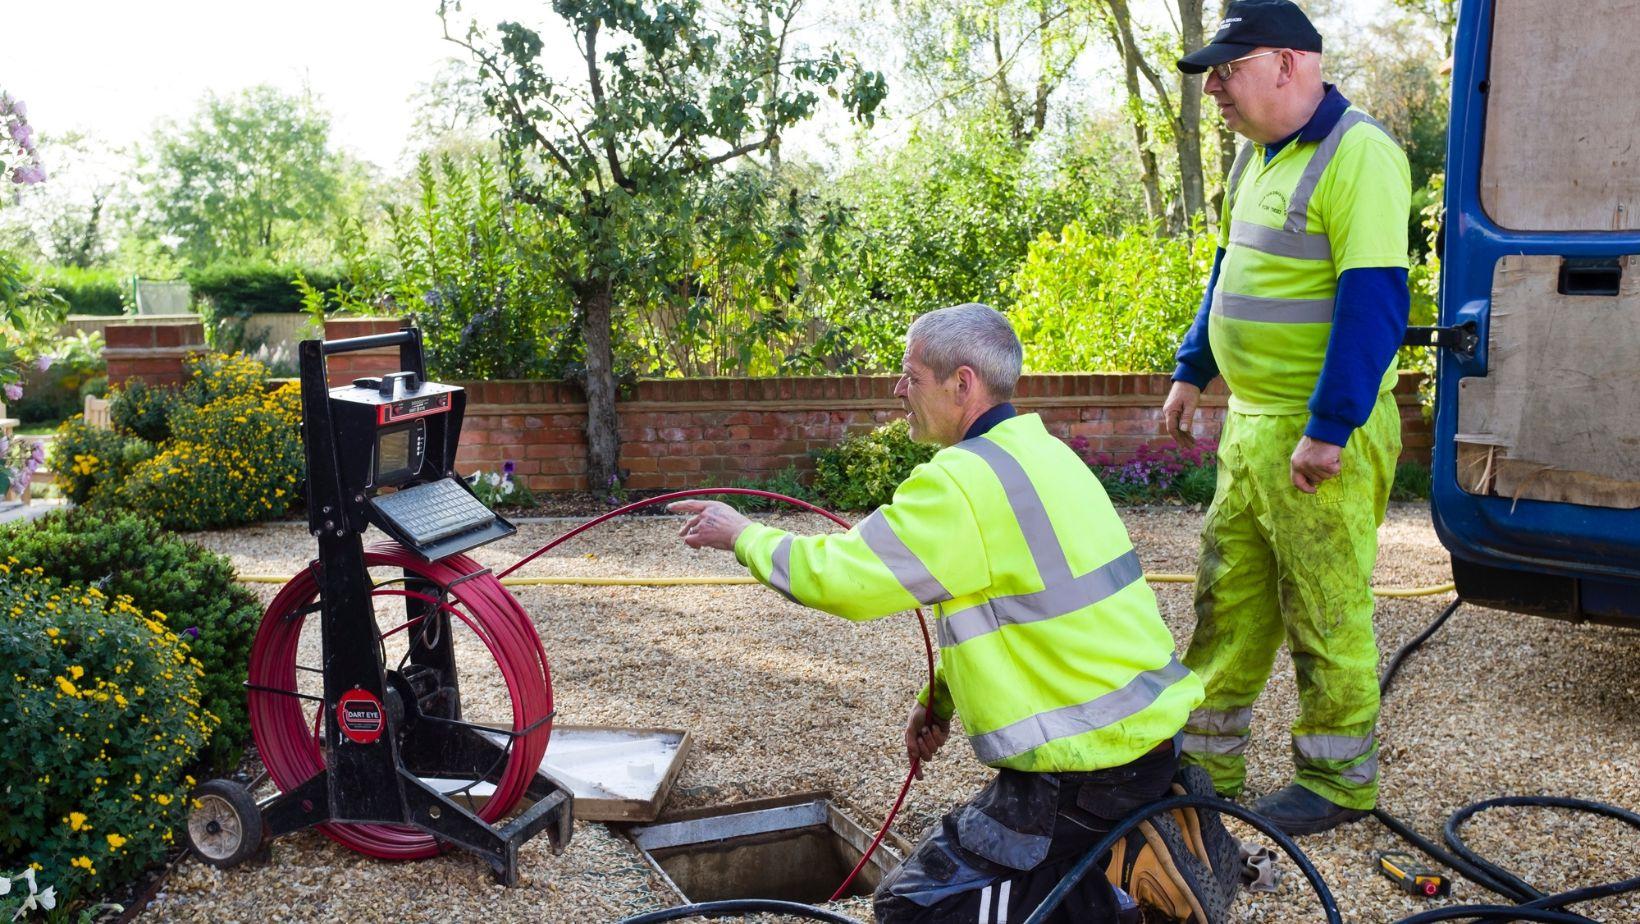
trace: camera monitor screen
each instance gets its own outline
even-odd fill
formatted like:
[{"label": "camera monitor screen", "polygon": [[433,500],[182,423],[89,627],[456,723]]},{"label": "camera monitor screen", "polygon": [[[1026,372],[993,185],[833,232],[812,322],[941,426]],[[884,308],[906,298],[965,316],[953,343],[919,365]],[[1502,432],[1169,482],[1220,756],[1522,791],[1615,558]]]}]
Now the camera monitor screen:
[{"label": "camera monitor screen", "polygon": [[423,452],[425,445],[425,424],[419,420],[401,426],[386,428],[378,431],[376,446],[376,461],[373,482],[378,486],[397,484],[413,477],[421,469]]}]

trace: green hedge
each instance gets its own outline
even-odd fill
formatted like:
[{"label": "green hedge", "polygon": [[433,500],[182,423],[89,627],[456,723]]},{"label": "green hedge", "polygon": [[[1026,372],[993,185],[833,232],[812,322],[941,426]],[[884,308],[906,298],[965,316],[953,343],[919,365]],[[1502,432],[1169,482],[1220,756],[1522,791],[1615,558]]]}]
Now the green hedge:
[{"label": "green hedge", "polygon": [[68,304],[68,314],[115,316],[123,314],[131,301],[131,285],[129,277],[110,269],[105,269],[49,266],[37,268],[36,272],[40,282],[54,291]]},{"label": "green hedge", "polygon": [[209,299],[212,313],[217,319],[261,313],[295,313],[303,310],[302,298],[293,280],[301,272],[315,289],[327,292],[338,284],[340,277],[333,271],[265,261],[239,261],[218,263],[187,272],[186,277],[196,299]]}]

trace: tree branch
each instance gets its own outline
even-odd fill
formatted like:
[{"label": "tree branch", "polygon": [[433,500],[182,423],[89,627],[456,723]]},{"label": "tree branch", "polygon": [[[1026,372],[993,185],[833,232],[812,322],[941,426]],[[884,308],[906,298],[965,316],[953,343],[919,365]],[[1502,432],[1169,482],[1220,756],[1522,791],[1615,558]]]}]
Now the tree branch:
[{"label": "tree branch", "polygon": [[[595,114],[600,119],[606,116],[605,110],[606,104],[601,77],[596,60],[596,45],[599,20],[593,18],[587,26],[584,56],[587,63],[589,82]],[[625,175],[615,145],[613,132],[605,131],[603,135],[603,147],[613,182],[629,191],[636,185]]]}]

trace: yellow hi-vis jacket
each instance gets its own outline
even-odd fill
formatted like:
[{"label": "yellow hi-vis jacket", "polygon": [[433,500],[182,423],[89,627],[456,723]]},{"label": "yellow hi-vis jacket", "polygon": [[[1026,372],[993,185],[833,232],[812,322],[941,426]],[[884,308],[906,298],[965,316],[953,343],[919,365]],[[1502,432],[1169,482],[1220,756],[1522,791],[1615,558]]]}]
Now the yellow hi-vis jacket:
[{"label": "yellow hi-vis jacket", "polygon": [[735,555],[757,578],[796,602],[856,621],[878,618],[920,606],[934,606],[940,654],[934,687],[918,696],[943,718],[959,712],[977,758],[993,767],[1042,772],[1090,771],[1129,763],[1177,733],[1203,697],[1202,683],[1179,660],[1128,535],[1097,479],[1068,446],[1047,432],[1037,414],[1006,419],[983,435],[944,449],[901,483],[891,501],[845,533],[802,537],[755,523],[736,541]]}]

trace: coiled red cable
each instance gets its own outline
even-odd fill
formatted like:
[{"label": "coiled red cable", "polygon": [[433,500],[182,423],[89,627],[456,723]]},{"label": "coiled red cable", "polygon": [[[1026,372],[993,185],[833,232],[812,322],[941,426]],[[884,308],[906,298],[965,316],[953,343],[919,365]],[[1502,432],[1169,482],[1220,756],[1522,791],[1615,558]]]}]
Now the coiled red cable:
[{"label": "coiled red cable", "polygon": [[[445,603],[428,594],[393,588],[377,588],[372,595],[416,599],[440,608],[468,627],[480,639],[500,669],[511,700],[510,732],[515,736],[491,798],[475,813],[486,821],[497,821],[517,804],[544,757],[551,731],[552,697],[549,666],[537,632],[515,598],[495,578],[467,556],[453,556],[434,563],[425,562],[395,543],[378,543],[365,550],[365,566],[398,568],[444,590],[452,602]],[[253,737],[271,778],[280,791],[291,791],[324,768],[323,752],[314,726],[308,725],[300,699],[273,690],[296,691],[297,649],[304,618],[300,613],[318,598],[318,580],[311,567],[287,583],[266,610],[251,652],[249,705]],[[380,859],[413,859],[433,856],[443,850],[431,836],[406,826],[349,823],[320,825],[321,832],[352,849]]]},{"label": "coiled red cable", "polygon": [[[489,823],[501,818],[516,804],[545,755],[552,722],[531,725],[552,713],[552,698],[549,667],[538,633],[515,597],[499,581],[567,540],[611,519],[647,507],[692,497],[729,494],[776,500],[822,516],[847,530],[852,525],[840,516],[802,500],[772,492],[746,488],[705,488],[677,491],[626,504],[579,525],[552,540],[496,575],[486,574],[474,560],[460,554],[429,564],[395,543],[378,543],[366,549],[366,567],[390,567],[404,570],[444,590],[456,602],[442,603],[430,595],[379,587],[373,594],[398,596],[434,604],[462,621],[482,640],[500,668],[512,700],[514,742],[496,791],[476,814]],[[298,697],[253,688],[296,691],[296,654],[303,618],[298,614],[318,597],[318,581],[311,567],[286,584],[268,607],[253,645],[250,674],[250,716],[255,742],[272,779],[281,791],[291,791],[324,768],[316,724],[308,726]],[[405,826],[345,823],[320,825],[321,832],[350,848],[381,859],[412,859],[433,856],[442,849],[431,836]],[[870,846],[830,900],[840,898],[877,850],[903,804],[919,766],[914,758],[896,799]],[[933,645],[923,612],[917,609],[930,688],[934,679]]]}]

